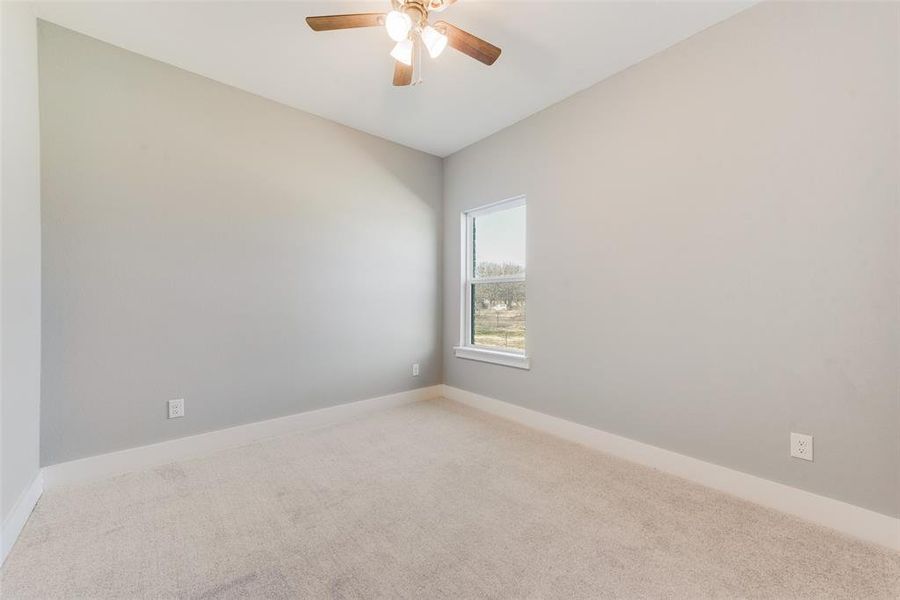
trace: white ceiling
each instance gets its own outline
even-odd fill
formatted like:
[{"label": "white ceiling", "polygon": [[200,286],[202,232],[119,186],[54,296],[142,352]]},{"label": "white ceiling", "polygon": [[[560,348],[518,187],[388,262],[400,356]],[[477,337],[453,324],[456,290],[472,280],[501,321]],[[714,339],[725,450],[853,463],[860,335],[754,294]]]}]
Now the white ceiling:
[{"label": "white ceiling", "polygon": [[426,59],[423,85],[398,89],[391,85],[393,64],[388,54],[393,44],[382,28],[374,28],[314,33],[303,22],[308,15],[385,11],[389,0],[366,1],[270,2],[41,2],[37,12],[44,19],[113,44],[349,126],[443,157],[640,61],[750,6],[754,1],[647,1],[593,2],[461,0],[432,20],[444,19],[503,48],[500,59],[491,68],[450,49],[436,60]]}]

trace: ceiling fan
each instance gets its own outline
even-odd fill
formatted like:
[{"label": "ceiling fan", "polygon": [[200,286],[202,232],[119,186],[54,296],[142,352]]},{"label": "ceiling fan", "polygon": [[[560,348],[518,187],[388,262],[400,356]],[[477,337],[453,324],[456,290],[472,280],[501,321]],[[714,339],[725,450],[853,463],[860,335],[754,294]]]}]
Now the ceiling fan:
[{"label": "ceiling fan", "polygon": [[414,85],[421,82],[421,57],[424,49],[433,58],[437,58],[447,45],[487,65],[492,65],[500,55],[501,49],[463,30],[443,21],[429,24],[429,12],[441,12],[458,0],[391,0],[392,10],[387,13],[366,13],[307,17],[306,21],[313,31],[323,31],[378,26],[384,26],[390,38],[397,42],[390,54],[395,60],[393,85],[398,86]]}]

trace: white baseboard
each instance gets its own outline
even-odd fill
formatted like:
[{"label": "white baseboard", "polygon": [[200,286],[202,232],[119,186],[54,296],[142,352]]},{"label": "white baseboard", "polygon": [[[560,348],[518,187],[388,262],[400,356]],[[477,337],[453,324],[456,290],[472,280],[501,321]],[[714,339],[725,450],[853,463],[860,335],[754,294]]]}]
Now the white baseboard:
[{"label": "white baseboard", "polygon": [[91,481],[188,458],[192,458],[288,433],[313,429],[350,420],[365,414],[413,402],[435,398],[440,395],[441,385],[436,385],[291,415],[148,445],[47,466],[43,468],[45,487],[50,489],[65,485]]},{"label": "white baseboard", "polygon": [[0,565],[4,562],[20,534],[43,492],[43,474],[39,471],[35,476],[31,483],[22,493],[13,508],[3,521],[0,533]]},{"label": "white baseboard", "polygon": [[444,384],[442,396],[538,430],[647,466],[657,469],[764,506],[778,510],[861,539],[900,551],[900,519],[895,518],[840,501],[680,454],[512,404],[449,386]]},{"label": "white baseboard", "polygon": [[85,482],[210,453],[297,431],[309,430],[346,421],[376,411],[441,396],[570,441],[657,469],[764,506],[785,512],[858,538],[900,551],[900,520],[850,504],[734,470],[505,402],[446,385],[437,385],[182,438],[45,467],[22,497],[2,526],[2,550],[4,559],[15,541],[43,490],[69,484]]}]

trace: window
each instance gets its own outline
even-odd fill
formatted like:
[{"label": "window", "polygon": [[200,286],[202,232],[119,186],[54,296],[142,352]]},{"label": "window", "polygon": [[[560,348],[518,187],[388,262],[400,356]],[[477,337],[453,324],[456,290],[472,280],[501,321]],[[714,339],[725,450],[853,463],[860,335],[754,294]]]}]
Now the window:
[{"label": "window", "polygon": [[463,243],[461,342],[455,349],[457,357],[490,362],[527,369],[529,365],[526,350],[526,202],[523,196],[462,213]]}]

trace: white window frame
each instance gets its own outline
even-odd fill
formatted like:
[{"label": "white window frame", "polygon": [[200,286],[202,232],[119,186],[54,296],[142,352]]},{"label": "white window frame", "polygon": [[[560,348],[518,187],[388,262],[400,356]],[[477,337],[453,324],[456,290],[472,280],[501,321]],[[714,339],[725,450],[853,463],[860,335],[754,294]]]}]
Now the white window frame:
[{"label": "white window frame", "polygon": [[[474,219],[496,212],[527,205],[525,196],[521,195],[487,205],[461,212],[461,259],[460,304],[461,309],[459,345],[454,347],[456,358],[480,361],[523,369],[530,369],[530,361],[527,351],[527,315],[526,319],[526,351],[520,351],[503,348],[476,345],[471,340],[472,324],[472,288],[474,284],[517,282],[526,282],[527,270],[520,274],[507,276],[478,278],[474,272],[473,239],[473,229]],[[527,233],[526,235],[526,253],[527,251]]]}]

